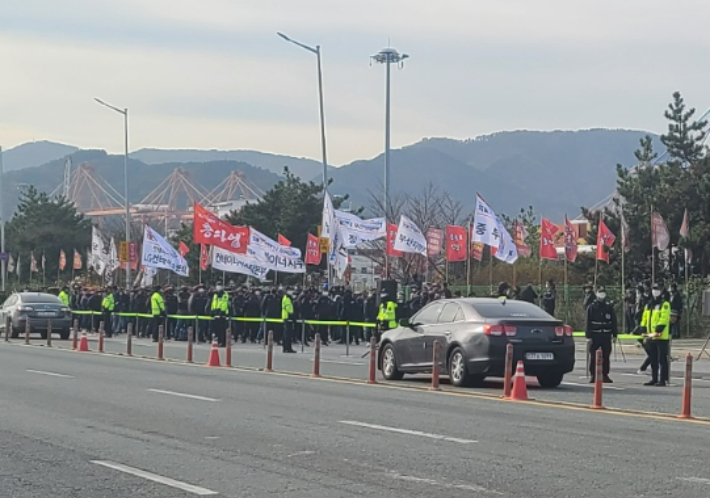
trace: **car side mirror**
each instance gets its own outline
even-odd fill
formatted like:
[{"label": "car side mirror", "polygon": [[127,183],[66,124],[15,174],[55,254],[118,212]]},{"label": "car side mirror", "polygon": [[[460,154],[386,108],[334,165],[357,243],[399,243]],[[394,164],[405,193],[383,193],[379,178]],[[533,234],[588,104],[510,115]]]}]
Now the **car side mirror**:
[{"label": "car side mirror", "polygon": [[399,325],[403,327],[411,328],[411,324],[408,318],[404,318],[399,320]]}]

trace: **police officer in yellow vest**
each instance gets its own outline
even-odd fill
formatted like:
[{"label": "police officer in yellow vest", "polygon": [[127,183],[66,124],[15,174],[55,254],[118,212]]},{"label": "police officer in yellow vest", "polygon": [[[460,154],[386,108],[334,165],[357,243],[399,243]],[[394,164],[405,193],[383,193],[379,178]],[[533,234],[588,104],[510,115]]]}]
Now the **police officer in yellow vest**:
[{"label": "police officer in yellow vest", "polygon": [[211,323],[212,327],[212,333],[217,339],[219,347],[224,347],[226,344],[226,337],[227,319],[229,315],[229,296],[224,290],[222,283],[218,282],[215,288],[215,292],[212,297],[210,310],[213,318]]},{"label": "police officer in yellow vest", "polygon": [[379,311],[377,316],[378,326],[379,330],[383,332],[397,327],[397,304],[388,293],[381,293],[381,301]]},{"label": "police officer in yellow vest", "polygon": [[151,328],[151,333],[153,342],[158,342],[159,326],[163,325],[165,316],[165,306],[163,297],[161,293],[161,287],[157,285],[153,287],[153,292],[150,299],[151,307],[151,313],[152,317],[150,326]]},{"label": "police officer in yellow vest", "polygon": [[281,299],[282,311],[281,317],[284,321],[283,323],[282,346],[282,351],[285,353],[295,353],[296,351],[292,349],[292,339],[294,320],[295,319],[294,308],[292,299],[293,295],[293,291],[289,289],[284,295],[282,290],[280,291],[283,295]]},{"label": "police officer in yellow vest", "polygon": [[69,301],[70,303],[69,296],[69,288],[65,285],[59,293],[58,296],[60,300],[64,306],[69,306]]},{"label": "police officer in yellow vest", "polygon": [[665,387],[669,379],[669,335],[671,311],[669,301],[664,294],[660,285],[654,284],[652,288],[652,299],[647,305],[642,316],[641,326],[645,333],[644,335],[650,339],[648,352],[651,364],[652,379],[643,385]]},{"label": "police officer in yellow vest", "polygon": [[112,290],[114,290],[110,287],[105,290],[101,305],[103,316],[103,320],[105,335],[107,337],[112,337],[112,314],[115,308],[115,301],[114,296]]}]

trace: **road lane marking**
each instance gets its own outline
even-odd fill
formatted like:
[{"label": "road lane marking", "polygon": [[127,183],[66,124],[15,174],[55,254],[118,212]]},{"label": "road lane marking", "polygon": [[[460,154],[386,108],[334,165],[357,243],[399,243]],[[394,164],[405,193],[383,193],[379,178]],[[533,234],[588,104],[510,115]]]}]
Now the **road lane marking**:
[{"label": "road lane marking", "polygon": [[675,479],[682,481],[700,484],[703,484],[710,485],[710,479],[693,477],[678,477]]},{"label": "road lane marking", "polygon": [[414,430],[403,429],[399,428],[366,423],[354,421],[340,421],[340,423],[352,426],[368,428],[376,430],[385,431],[428,438],[432,439],[441,440],[463,444],[477,443],[477,441],[435,434]]},{"label": "road lane marking", "polygon": [[41,375],[56,377],[63,378],[74,378],[73,376],[62,374],[51,372],[35,370],[28,369],[27,372],[36,374]]},{"label": "road lane marking", "polygon": [[[367,363],[361,362],[350,362],[346,361],[328,360],[321,359],[320,362],[323,363],[354,366],[363,366]],[[309,361],[314,362],[314,358]]]},{"label": "road lane marking", "polygon": [[485,493],[498,495],[502,495],[503,493],[483,487],[483,486],[467,484],[454,484],[442,482],[432,479],[406,475],[402,475],[397,473],[390,473],[389,476],[394,479],[408,482],[412,482],[441,487],[448,489],[454,489],[474,492],[477,493]]},{"label": "road lane marking", "polygon": [[189,394],[171,391],[155,389],[149,388],[147,391],[156,393],[181,397],[193,399],[202,401],[215,402],[221,401],[218,399]]},{"label": "road lane marking", "polygon": [[[594,384],[586,384],[571,382],[562,382],[562,385],[578,386],[587,387],[594,387]],[[624,391],[626,389],[624,388],[618,387],[607,385],[609,384],[604,384],[603,390],[604,389],[605,390],[609,389],[610,390]]]},{"label": "road lane marking", "polygon": [[204,488],[192,485],[166,477],[155,474],[142,470],[113,462],[107,461],[92,460],[91,463],[122,472],[138,477],[191,493],[197,495],[202,496],[217,495],[217,492]]}]

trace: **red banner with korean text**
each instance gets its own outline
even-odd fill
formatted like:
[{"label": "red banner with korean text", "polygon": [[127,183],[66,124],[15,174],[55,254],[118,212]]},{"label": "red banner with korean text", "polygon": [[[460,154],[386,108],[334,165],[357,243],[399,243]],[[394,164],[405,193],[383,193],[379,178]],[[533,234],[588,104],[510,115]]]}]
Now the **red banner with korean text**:
[{"label": "red banner with korean text", "polygon": [[539,251],[541,259],[558,260],[558,256],[555,244],[555,235],[559,229],[556,225],[544,218],[541,219],[541,229]]},{"label": "red banner with korean text", "polygon": [[396,238],[398,230],[398,225],[394,224],[387,224],[387,247],[386,252],[388,257],[394,257],[398,258],[403,256],[403,252],[394,249],[394,245]]},{"label": "red banner with korean text", "polygon": [[309,233],[308,235],[306,249],[306,265],[320,265],[322,256],[320,249],[320,242],[318,237]]},{"label": "red banner with korean text", "polygon": [[446,258],[448,262],[456,262],[465,261],[467,257],[467,233],[464,227],[452,225],[448,225],[446,228]]},{"label": "red banner with korean text", "polygon": [[430,257],[438,256],[441,252],[442,247],[443,243],[443,231],[439,229],[435,228],[430,228],[427,232],[426,236],[427,240],[427,256]]},{"label": "red banner with korean text", "polygon": [[209,246],[205,244],[200,244],[200,266],[201,270],[206,271],[208,267],[209,263]]},{"label": "red banner with korean text", "polygon": [[203,244],[213,245],[228,251],[239,254],[246,254],[249,238],[249,227],[234,226],[222,220],[216,215],[195,202],[194,207],[193,242]]}]

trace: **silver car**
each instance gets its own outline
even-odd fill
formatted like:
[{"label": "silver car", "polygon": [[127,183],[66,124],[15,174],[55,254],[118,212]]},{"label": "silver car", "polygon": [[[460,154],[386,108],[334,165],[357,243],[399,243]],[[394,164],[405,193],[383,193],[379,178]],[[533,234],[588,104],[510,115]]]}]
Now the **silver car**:
[{"label": "silver car", "polygon": [[535,305],[522,301],[485,298],[441,299],[428,304],[409,319],[400,321],[400,326],[383,334],[379,346],[379,366],[386,380],[399,380],[406,374],[431,373],[433,365],[433,341],[441,343],[441,373],[449,376],[453,385],[460,386],[482,381],[488,376],[504,376],[506,346],[512,343],[514,364],[523,360],[526,375],[536,376],[542,387],[557,387],[562,381],[563,375],[574,370],[575,350],[572,328],[564,324]]},{"label": "silver car", "polygon": [[21,292],[13,294],[6,299],[0,311],[0,329],[5,331],[9,319],[11,330],[11,337],[16,338],[25,331],[28,321],[30,326],[30,333],[40,332],[42,338],[46,340],[48,324],[51,320],[52,333],[58,333],[63,340],[69,339],[71,331],[72,313],[70,308],[64,305],[58,297],[52,294],[35,292]]}]

